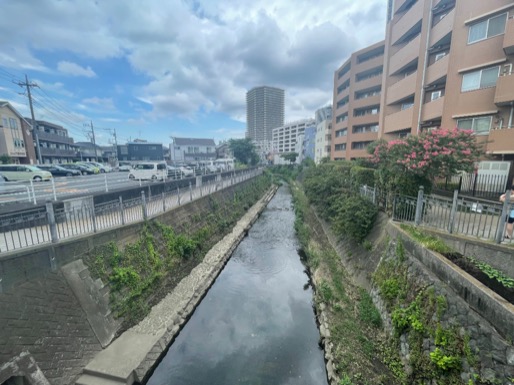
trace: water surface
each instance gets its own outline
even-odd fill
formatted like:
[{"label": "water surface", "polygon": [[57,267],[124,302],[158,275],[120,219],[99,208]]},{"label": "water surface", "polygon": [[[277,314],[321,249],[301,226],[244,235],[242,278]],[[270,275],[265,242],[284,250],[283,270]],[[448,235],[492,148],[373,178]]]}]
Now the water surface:
[{"label": "water surface", "polygon": [[312,290],[304,287],[309,281],[297,251],[298,245],[294,230],[294,215],[290,194],[287,187],[281,187],[273,199],[236,250],[216,281],[170,348],[167,354],[148,381],[148,385],[228,385],[232,384],[271,385],[327,385],[323,353],[318,346],[319,335],[312,307]]}]

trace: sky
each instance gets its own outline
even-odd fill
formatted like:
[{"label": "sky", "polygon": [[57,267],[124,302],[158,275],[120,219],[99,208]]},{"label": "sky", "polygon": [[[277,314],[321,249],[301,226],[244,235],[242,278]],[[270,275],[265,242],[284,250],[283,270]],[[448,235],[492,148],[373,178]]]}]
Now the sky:
[{"label": "sky", "polygon": [[0,0],[3,18],[0,27],[0,100],[8,100],[23,116],[30,116],[26,91],[15,83],[23,82],[26,76],[39,87],[32,88],[36,118],[63,125],[76,142],[90,140],[90,131],[86,124],[93,123],[97,144],[112,145],[114,128],[120,144],[137,138],[167,144],[171,137],[213,138],[217,141],[244,137],[246,126],[245,95],[250,88],[266,85],[285,89],[285,121],[314,117],[315,110],[332,103],[334,72],[354,51],[384,39],[386,0],[196,0],[97,0]]}]

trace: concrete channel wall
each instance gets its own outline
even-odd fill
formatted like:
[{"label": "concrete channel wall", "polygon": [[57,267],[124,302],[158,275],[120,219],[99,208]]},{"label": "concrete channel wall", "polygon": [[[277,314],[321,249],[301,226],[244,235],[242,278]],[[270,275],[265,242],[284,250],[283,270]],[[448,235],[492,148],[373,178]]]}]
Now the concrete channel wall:
[{"label": "concrete channel wall", "polygon": [[[121,246],[137,240],[144,224],[138,223],[52,244],[48,244],[9,253],[0,257],[0,310],[0,385],[13,375],[23,376],[34,385],[44,384],[59,385],[73,384],[86,365],[105,347],[113,340],[119,326],[110,313],[108,301],[108,287],[98,280],[93,280],[81,259],[88,251],[99,245],[114,242]],[[204,216],[211,208],[210,200],[221,202],[231,199],[237,191],[252,183],[250,179],[166,212],[154,218],[179,230],[196,226],[190,219],[196,215]]]}]

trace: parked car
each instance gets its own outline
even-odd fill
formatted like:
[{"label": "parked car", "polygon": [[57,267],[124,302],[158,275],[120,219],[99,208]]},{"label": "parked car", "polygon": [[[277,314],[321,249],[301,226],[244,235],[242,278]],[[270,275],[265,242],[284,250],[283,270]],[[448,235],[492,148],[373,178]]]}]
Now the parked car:
[{"label": "parked car", "polygon": [[24,165],[9,164],[5,165],[0,165],[0,172],[7,181],[27,181],[32,180],[37,182],[40,181],[48,181],[52,179],[52,175],[50,172],[41,170],[37,167],[29,165]]},{"label": "parked car", "polygon": [[94,174],[98,174],[100,173],[100,169],[97,167],[89,163],[83,162],[77,162],[76,164],[80,165],[81,166],[85,167],[93,171]]},{"label": "parked car", "polygon": [[191,177],[195,175],[195,171],[194,168],[187,166],[181,166],[180,169],[185,177]]},{"label": "parked car", "polygon": [[71,163],[66,165],[66,168],[71,170],[75,170],[79,171],[82,175],[90,175],[95,174],[95,171],[91,168],[85,167],[84,165],[73,163],[72,165]]},{"label": "parked car", "polygon": [[132,168],[132,167],[131,163],[127,162],[120,162],[119,164],[118,171],[123,172],[127,172],[131,170]]},{"label": "parked car", "polygon": [[54,176],[78,176],[82,173],[78,170],[69,169],[58,165],[38,165],[38,168],[49,172]]},{"label": "parked car", "polygon": [[98,168],[100,173],[107,173],[112,172],[112,167],[108,165],[106,165],[96,162],[87,162],[87,164],[91,165],[94,167]]},{"label": "parked car", "polygon": [[163,162],[143,162],[137,164],[130,170],[129,175],[129,179],[142,180],[154,180],[152,181],[161,180],[166,180],[168,173],[167,164]]}]

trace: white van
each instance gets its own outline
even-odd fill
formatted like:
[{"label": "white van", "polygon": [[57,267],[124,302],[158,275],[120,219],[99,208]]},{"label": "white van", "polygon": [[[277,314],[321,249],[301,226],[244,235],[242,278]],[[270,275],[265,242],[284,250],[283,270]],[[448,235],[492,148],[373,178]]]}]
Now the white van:
[{"label": "white van", "polygon": [[166,163],[162,162],[143,162],[135,164],[129,172],[129,178],[135,180],[150,180],[154,181],[161,180],[166,180],[168,172]]},{"label": "white van", "polygon": [[17,164],[2,164],[0,167],[0,172],[5,180],[12,181],[27,181],[32,180],[36,182],[41,181],[48,181],[52,179],[52,175],[50,172],[42,170],[34,166],[29,165]]},{"label": "white van", "polygon": [[199,161],[198,164],[199,167],[206,172],[210,173],[214,173],[218,171],[218,170],[216,166],[212,160],[206,160],[204,161]]}]

